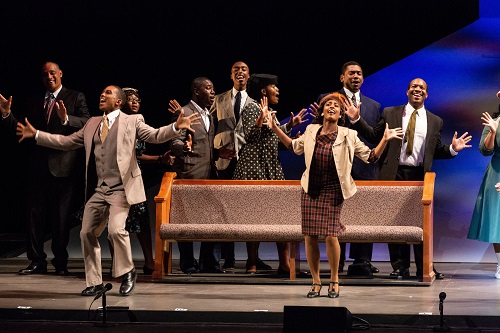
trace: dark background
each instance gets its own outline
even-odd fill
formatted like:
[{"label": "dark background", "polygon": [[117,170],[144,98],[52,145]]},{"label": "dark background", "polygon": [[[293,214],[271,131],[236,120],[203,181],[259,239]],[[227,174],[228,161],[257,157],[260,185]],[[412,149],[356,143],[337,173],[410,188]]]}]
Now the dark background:
[{"label": "dark background", "polygon": [[[234,62],[241,60],[249,64],[251,73],[271,73],[279,76],[280,102],[276,107],[281,119],[315,101],[319,94],[340,88],[339,76],[342,63],[351,60],[357,60],[363,67],[365,78],[478,19],[480,3],[476,0],[448,1],[427,0],[419,1],[388,1],[356,0],[292,2],[288,1],[83,1],[4,1],[0,7],[0,58],[2,66],[0,77],[0,94],[14,97],[13,110],[29,96],[44,90],[39,73],[44,61],[56,61],[64,72],[63,85],[85,93],[92,115],[99,115],[98,98],[103,88],[111,84],[138,88],[143,100],[141,111],[150,125],[159,126],[169,123],[168,100],[176,99],[184,106],[190,99],[190,81],[197,76],[206,76],[213,81],[217,94],[231,88],[230,69]],[[23,183],[24,171],[22,151],[11,136],[1,132],[0,233],[22,232],[23,221],[22,214],[25,194]],[[165,147],[148,145],[148,153],[163,152]]]}]

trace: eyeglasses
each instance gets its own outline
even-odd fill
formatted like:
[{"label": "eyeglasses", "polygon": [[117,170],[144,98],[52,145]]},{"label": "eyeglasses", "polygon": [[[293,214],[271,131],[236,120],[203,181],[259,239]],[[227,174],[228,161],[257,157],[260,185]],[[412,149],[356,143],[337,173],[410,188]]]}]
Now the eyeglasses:
[{"label": "eyeglasses", "polygon": [[131,97],[127,98],[127,102],[131,102],[132,103],[136,102],[137,103],[141,103],[141,99],[139,99],[129,98]]}]

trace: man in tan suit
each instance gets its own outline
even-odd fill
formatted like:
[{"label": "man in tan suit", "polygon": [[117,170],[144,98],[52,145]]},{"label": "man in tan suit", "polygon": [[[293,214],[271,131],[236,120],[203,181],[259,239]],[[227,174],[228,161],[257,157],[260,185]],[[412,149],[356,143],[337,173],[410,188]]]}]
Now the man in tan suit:
[{"label": "man in tan suit", "polygon": [[[250,76],[250,71],[248,65],[242,61],[236,61],[231,68],[231,79],[233,82],[233,87],[229,90],[215,96],[215,99],[210,109],[210,113],[213,117],[216,128],[214,143],[215,148],[219,149],[223,147],[233,150],[233,155],[228,158],[219,157],[215,162],[218,172],[219,179],[232,179],[236,165],[238,152],[245,143],[242,121],[240,119],[240,112],[254,100],[248,96],[246,90],[248,80]],[[222,256],[225,260],[224,261],[223,269],[230,270],[235,269],[235,259],[234,242],[223,242],[221,245]],[[259,269],[270,269],[272,268],[258,259]]]},{"label": "man in tan suit", "polygon": [[[17,131],[21,141],[27,138],[35,138],[38,145],[63,150],[72,150],[85,146],[86,164],[86,198],[89,198],[85,205],[80,235],[85,267],[87,288],[82,291],[81,296],[94,296],[103,291],[100,244],[97,239],[108,224],[108,238],[114,250],[113,277],[123,276],[119,294],[129,295],[134,289],[137,276],[132,259],[129,235],[124,228],[130,205],[145,201],[146,199],[141,172],[137,162],[135,151],[136,140],[139,139],[149,143],[163,143],[175,137],[184,128],[194,131],[190,126],[199,120],[199,116],[195,114],[188,117],[183,117],[183,110],[175,123],[157,129],[145,124],[143,116],[139,114],[128,115],[119,110],[126,101],[126,96],[120,87],[112,85],[105,88],[100,95],[99,108],[105,116],[91,117],[82,129],[68,136],[53,134],[37,130],[26,120],[26,126],[18,122]],[[55,106],[64,110],[64,104]]]}]

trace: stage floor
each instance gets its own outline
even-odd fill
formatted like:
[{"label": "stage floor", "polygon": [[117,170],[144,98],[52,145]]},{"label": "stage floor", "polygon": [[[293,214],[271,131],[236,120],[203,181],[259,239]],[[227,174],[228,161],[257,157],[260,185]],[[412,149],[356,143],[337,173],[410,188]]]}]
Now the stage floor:
[{"label": "stage floor", "polygon": [[[425,332],[441,326],[439,311],[439,294],[445,291],[446,297],[443,303],[444,323],[454,331],[467,332],[500,332],[500,281],[494,278],[495,264],[453,263],[436,263],[437,270],[445,274],[445,280],[436,280],[430,285],[409,284],[399,285],[395,284],[387,285],[351,279],[341,278],[340,298],[336,299],[325,297],[328,285],[327,262],[322,263],[324,289],[321,298],[309,299],[305,297],[311,281],[307,276],[293,281],[275,276],[273,272],[251,276],[243,273],[244,262],[238,262],[236,273],[216,274],[198,274],[190,276],[179,274],[156,281],[142,274],[142,262],[136,262],[140,274],[134,293],[127,297],[120,296],[118,292],[120,281],[111,279],[108,273],[110,262],[107,258],[104,262],[104,281],[113,283],[113,289],[107,292],[106,324],[114,324],[105,331],[128,332],[147,329],[149,333],[163,331],[168,327],[169,332],[255,332],[282,332],[284,307],[344,307],[353,315],[353,326],[379,332],[388,331]],[[49,273],[45,275],[21,276],[16,272],[28,264],[26,258],[0,259],[0,321],[0,332],[52,332],[60,330],[82,332],[103,331],[98,325],[103,322],[102,298],[93,302],[93,297],[83,297],[79,294],[85,287],[82,259],[72,259],[69,266],[70,276],[61,277],[53,274],[53,269],[49,264]],[[388,262],[374,262],[381,271],[373,280],[386,280],[391,270]],[[268,261],[274,268],[278,262]]]}]

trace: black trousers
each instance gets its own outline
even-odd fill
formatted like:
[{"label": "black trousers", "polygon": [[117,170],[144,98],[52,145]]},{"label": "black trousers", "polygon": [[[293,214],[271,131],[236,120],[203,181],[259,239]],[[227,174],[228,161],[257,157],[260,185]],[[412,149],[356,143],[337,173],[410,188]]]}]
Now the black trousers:
[{"label": "black trousers", "polygon": [[52,263],[56,269],[63,269],[67,267],[68,259],[67,247],[69,242],[69,237],[71,218],[75,204],[73,200],[75,183],[72,177],[55,177],[47,171],[43,176],[39,175],[30,179],[30,187],[28,199],[28,211],[26,240],[27,252],[27,256],[34,264],[41,265],[47,265],[46,259],[47,255],[44,251],[44,242],[50,237],[52,239],[51,244],[51,249],[54,256]]},{"label": "black trousers", "polygon": [[193,242],[177,242],[178,246],[180,255],[180,267],[183,272],[190,268],[198,268],[202,271],[212,271],[219,270],[220,266],[219,262],[221,257],[221,243],[217,242],[202,242],[200,246],[199,266],[194,256],[193,247]]}]

